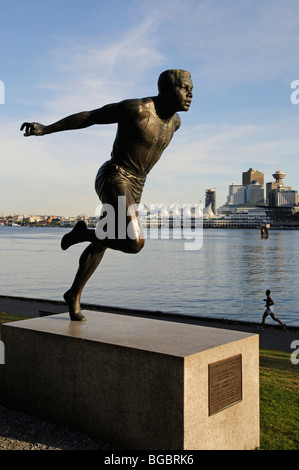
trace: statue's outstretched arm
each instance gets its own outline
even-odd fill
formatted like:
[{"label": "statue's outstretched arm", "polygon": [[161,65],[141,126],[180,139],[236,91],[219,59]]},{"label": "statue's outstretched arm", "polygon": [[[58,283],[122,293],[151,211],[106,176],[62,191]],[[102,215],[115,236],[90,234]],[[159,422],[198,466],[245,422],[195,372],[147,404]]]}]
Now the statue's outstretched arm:
[{"label": "statue's outstretched arm", "polygon": [[101,108],[90,111],[85,111],[68,116],[48,126],[35,122],[24,122],[20,129],[22,132],[25,128],[24,136],[29,136],[34,135],[39,136],[61,131],[85,128],[97,124],[109,124],[117,122],[117,104],[110,104]]}]

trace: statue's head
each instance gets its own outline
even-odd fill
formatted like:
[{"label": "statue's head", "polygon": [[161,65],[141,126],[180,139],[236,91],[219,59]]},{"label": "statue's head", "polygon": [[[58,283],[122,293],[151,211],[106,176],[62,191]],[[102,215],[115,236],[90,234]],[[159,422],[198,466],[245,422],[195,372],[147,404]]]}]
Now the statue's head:
[{"label": "statue's head", "polygon": [[178,69],[170,69],[161,73],[158,80],[158,85],[159,95],[162,100],[167,102],[173,106],[176,111],[188,111],[192,98],[193,85],[190,72],[184,70]]}]

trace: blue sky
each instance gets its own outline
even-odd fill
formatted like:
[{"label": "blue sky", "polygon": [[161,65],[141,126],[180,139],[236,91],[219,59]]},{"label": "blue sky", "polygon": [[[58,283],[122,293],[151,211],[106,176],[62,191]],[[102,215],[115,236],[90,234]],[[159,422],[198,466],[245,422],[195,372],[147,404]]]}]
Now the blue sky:
[{"label": "blue sky", "polygon": [[299,42],[299,10],[296,0],[53,0],[37,2],[12,0],[1,7],[0,52],[0,80],[5,87],[5,103],[0,104],[0,214],[54,214],[63,215],[94,214],[98,202],[94,187],[94,180],[98,167],[110,157],[116,126],[94,126],[87,129],[24,139],[19,129],[23,121],[36,121],[49,124],[69,114],[98,107],[127,98],[150,96],[157,94],[157,79],[161,71],[170,68],[179,68],[191,71],[194,87],[194,97],[189,113],[181,113],[182,126],[147,179],[142,202],[150,204],[159,203],[194,204],[204,200],[206,188],[216,188],[218,207],[226,201],[229,184],[242,182],[242,172],[251,167],[265,173],[265,181],[272,181],[272,173],[279,168],[286,172],[285,184],[299,190],[299,105],[291,104],[291,82],[299,79],[297,46]]}]

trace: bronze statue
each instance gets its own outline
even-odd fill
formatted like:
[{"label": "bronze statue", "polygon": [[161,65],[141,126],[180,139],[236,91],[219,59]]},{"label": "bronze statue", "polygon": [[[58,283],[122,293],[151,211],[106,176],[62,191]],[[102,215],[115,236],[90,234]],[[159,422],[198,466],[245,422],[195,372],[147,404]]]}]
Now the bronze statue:
[{"label": "bronze statue", "polygon": [[[95,182],[95,189],[102,203],[109,204],[114,207],[116,224],[120,217],[118,203],[119,196],[123,196],[125,203],[125,217],[126,227],[130,227],[130,236],[119,238],[108,237],[99,239],[96,234],[96,230],[88,228],[83,221],[79,221],[72,230],[62,238],[61,246],[64,251],[74,244],[88,241],[90,243],[80,256],[79,267],[71,288],[63,295],[68,307],[71,320],[81,321],[86,320],[80,308],[80,297],[85,284],[98,266],[107,248],[129,253],[137,253],[144,247],[144,240],[136,206],[140,201],[147,174],[157,162],[172,138],[174,133],[180,126],[181,122],[177,112],[182,111],[188,111],[191,103],[193,86],[190,73],[183,70],[172,69],[161,73],[158,82],[158,96],[139,99],[130,99],[107,105],[91,111],[78,113],[67,117],[53,124],[46,126],[35,122],[31,123],[23,123],[20,130],[25,129],[24,137],[34,135],[39,136],[61,131],[84,128],[97,124],[118,124],[116,137],[114,142],[110,160],[103,164],[98,171]],[[136,209],[132,212],[127,210],[132,207]]]}]

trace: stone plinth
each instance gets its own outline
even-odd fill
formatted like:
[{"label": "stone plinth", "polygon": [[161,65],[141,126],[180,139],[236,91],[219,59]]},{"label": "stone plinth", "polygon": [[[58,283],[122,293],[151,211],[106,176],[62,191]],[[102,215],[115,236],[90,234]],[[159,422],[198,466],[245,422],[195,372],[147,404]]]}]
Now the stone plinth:
[{"label": "stone plinth", "polygon": [[185,323],[117,314],[88,311],[84,311],[86,322],[71,322],[67,313],[9,323],[2,326],[2,340],[5,345],[5,364],[0,366],[0,402],[25,411],[48,420],[63,424],[109,441],[125,449],[161,450],[232,449],[253,449],[259,445],[259,352],[258,335]]}]

